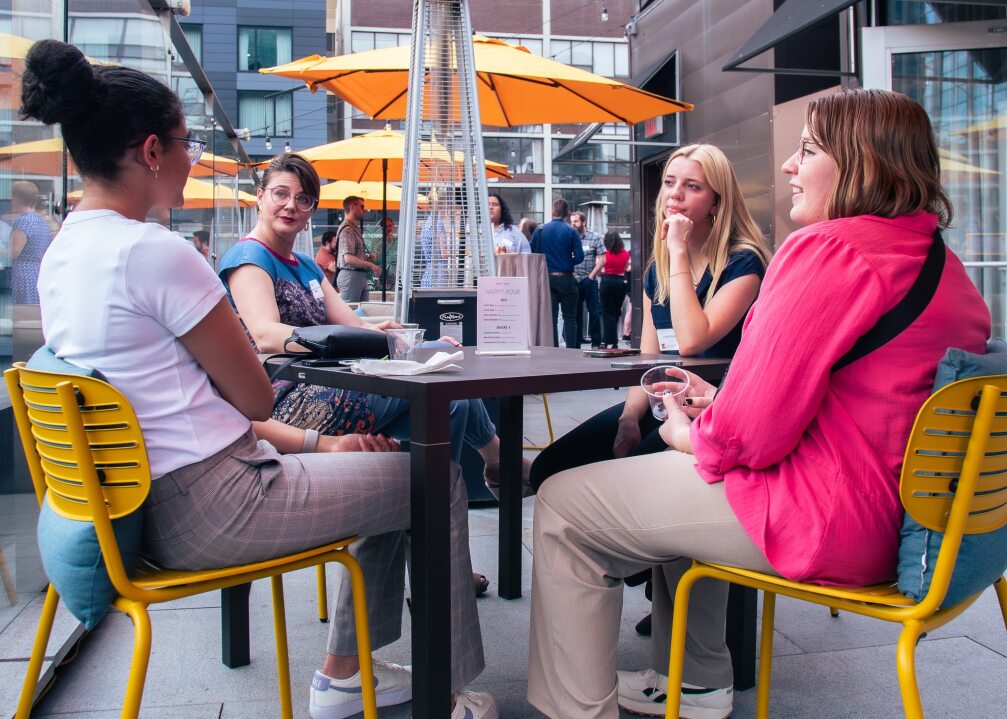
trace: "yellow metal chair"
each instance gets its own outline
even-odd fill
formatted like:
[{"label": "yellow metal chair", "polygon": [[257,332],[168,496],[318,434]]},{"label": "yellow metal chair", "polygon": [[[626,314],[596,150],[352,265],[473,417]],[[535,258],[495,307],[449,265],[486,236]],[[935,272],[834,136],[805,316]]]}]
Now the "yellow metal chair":
[{"label": "yellow metal chair", "polygon": [[[38,501],[47,501],[54,512],[69,519],[93,522],[109,577],[118,594],[113,606],[132,617],[135,639],[122,717],[136,717],[140,709],[151,645],[150,605],[236,585],[267,577],[271,577],[281,714],[286,719],[292,716],[282,574],[333,560],[348,566],[352,584],[366,718],[377,718],[363,573],[348,549],[354,537],[283,557],[221,569],[193,571],[165,570],[146,564],[127,576],[111,522],[140,508],[150,490],[151,477],[144,442],[135,414],[127,400],[110,384],[90,377],[27,370],[21,362],[4,373]],[[15,719],[28,719],[60,595],[49,584]]]},{"label": "yellow metal chair", "polygon": [[[944,534],[930,589],[918,604],[889,584],[858,588],[827,587],[795,582],[759,572],[697,562],[683,576],[676,592],[669,673],[669,687],[681,686],[689,593],[696,581],[707,576],[764,591],[756,717],[768,717],[775,602],[777,594],[827,606],[836,613],[840,610],[903,624],[897,648],[897,669],[905,713],[909,719],[920,719],[924,716],[915,674],[914,651],[920,636],[945,624],[966,610],[981,594],[977,594],[951,608],[939,609],[947,592],[963,535],[995,531],[1007,523],[1007,375],[963,379],[943,388],[930,397],[919,412],[909,439],[902,470],[900,492],[905,511],[921,525]],[[993,584],[1007,628],[1007,581],[1003,576]],[[669,691],[665,717],[678,718],[680,692]]]}]

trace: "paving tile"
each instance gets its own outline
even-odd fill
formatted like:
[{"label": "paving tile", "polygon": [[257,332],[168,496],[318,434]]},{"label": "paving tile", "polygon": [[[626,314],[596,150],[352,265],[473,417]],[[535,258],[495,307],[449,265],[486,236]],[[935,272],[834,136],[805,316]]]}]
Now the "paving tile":
[{"label": "paving tile", "polygon": [[[21,689],[27,669],[28,661],[2,661],[0,665],[0,716],[9,717],[13,715],[20,696]],[[52,662],[47,660],[43,662],[42,673],[46,673]]]},{"label": "paving tile", "polygon": [[[0,636],[0,660],[25,659],[30,657],[38,626],[38,622],[44,602],[45,593],[36,593],[31,595],[23,595],[26,603],[14,619],[6,627]],[[62,601],[58,606],[46,655],[51,656],[69,639],[79,623],[66,609]]]},{"label": "paving tile", "polygon": [[[157,706],[152,703],[144,703],[139,714],[139,719],[218,719],[221,713],[221,704],[167,706]],[[118,719],[121,715],[119,710],[82,711],[75,709],[68,712],[54,713],[32,713],[32,719],[43,719],[47,717],[73,717],[83,719]],[[244,717],[259,716],[279,716],[277,712],[273,714],[245,714]]]}]

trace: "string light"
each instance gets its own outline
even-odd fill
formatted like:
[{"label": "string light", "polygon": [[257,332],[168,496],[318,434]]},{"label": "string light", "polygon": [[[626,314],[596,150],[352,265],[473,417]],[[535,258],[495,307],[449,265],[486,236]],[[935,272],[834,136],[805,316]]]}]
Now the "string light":
[{"label": "string light", "polygon": [[284,150],[285,153],[289,153],[292,151],[291,148],[289,140],[285,141],[285,145]]},{"label": "string light", "polygon": [[267,136],[265,140],[265,148],[268,152],[268,150],[272,150],[272,144],[271,140],[269,136]]},{"label": "string light", "polygon": [[607,22],[609,18],[607,8],[603,1],[602,3],[601,16],[601,22]]}]

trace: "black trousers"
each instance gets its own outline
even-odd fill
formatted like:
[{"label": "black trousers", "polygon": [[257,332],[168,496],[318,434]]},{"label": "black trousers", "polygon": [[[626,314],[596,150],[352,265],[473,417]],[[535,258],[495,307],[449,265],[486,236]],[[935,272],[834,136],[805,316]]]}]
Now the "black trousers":
[{"label": "black trousers", "polygon": [[550,289],[554,335],[554,346],[559,346],[558,319],[561,309],[564,322],[563,336],[566,348],[579,348],[579,338],[577,334],[578,290],[572,274],[566,275],[556,275],[550,274],[548,278]]},{"label": "black trousers", "polygon": [[622,333],[618,328],[623,302],[626,296],[628,287],[624,277],[617,275],[602,275],[600,290],[600,296],[602,312],[602,341],[607,345],[616,346]]},{"label": "black trousers", "polygon": [[[540,453],[533,463],[530,475],[530,484],[535,490],[552,475],[565,470],[601,461],[615,459],[612,450],[618,427],[618,421],[624,407],[624,401],[600,412],[558,439]],[[660,424],[648,410],[640,423],[642,441],[628,456],[634,456],[664,451],[668,447],[659,434]]]},{"label": "black trousers", "polygon": [[[577,317],[578,335],[578,342],[588,336],[592,346],[600,345],[602,341],[600,325],[598,280],[585,278],[577,282],[578,292]],[[583,311],[585,303],[588,311],[588,327],[584,328]]]}]

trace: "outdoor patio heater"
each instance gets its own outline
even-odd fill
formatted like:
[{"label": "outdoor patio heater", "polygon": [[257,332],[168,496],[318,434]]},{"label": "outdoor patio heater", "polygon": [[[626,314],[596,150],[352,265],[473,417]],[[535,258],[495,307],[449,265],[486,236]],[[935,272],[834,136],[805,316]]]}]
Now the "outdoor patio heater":
[{"label": "outdoor patio heater", "polygon": [[[484,155],[478,101],[470,15],[467,0],[414,0],[405,136],[406,146],[397,264],[399,270],[395,309],[395,319],[416,321],[428,328],[428,338],[450,333],[469,345],[475,340],[475,288],[478,277],[495,274],[492,231],[488,215]],[[427,198],[423,206],[417,202],[420,194]]]}]

